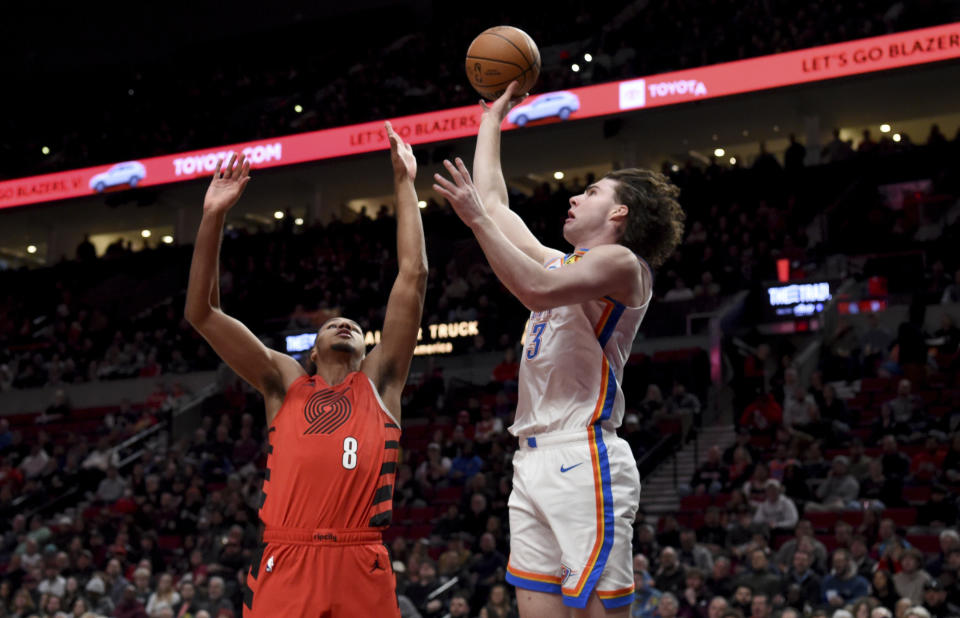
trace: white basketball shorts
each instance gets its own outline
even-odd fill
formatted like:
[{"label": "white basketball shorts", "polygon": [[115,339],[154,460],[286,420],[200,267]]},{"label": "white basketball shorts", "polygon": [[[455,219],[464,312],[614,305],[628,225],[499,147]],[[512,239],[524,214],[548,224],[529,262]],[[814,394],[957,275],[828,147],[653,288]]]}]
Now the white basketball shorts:
[{"label": "white basketball shorts", "polygon": [[634,518],[639,505],[640,483],[636,463],[628,444],[613,433],[595,425],[588,429],[553,433],[520,439],[520,448],[514,456],[513,490],[509,499],[509,516],[511,548],[506,580],[519,588],[563,595],[564,605],[583,609],[595,589],[605,607],[613,608],[631,604],[634,594],[631,548]]}]

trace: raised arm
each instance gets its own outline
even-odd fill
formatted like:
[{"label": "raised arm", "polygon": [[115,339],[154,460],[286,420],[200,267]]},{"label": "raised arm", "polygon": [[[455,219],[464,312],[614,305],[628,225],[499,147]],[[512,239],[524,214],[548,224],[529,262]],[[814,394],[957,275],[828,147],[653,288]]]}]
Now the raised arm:
[{"label": "raised arm", "polygon": [[599,299],[608,296],[626,305],[635,306],[645,302],[640,293],[643,288],[644,271],[636,257],[625,246],[609,244],[592,248],[582,259],[558,269],[547,270],[509,241],[503,229],[496,225],[482,204],[478,193],[463,162],[458,158],[455,165],[445,160],[453,182],[436,173],[434,188],[449,201],[459,216],[472,230],[497,277],[517,299],[533,312]]},{"label": "raised arm", "polygon": [[510,210],[506,183],[503,176],[500,156],[501,126],[509,110],[524,99],[517,94],[518,82],[512,82],[502,96],[489,106],[484,102],[480,102],[484,110],[478,134],[473,166],[473,176],[479,195],[491,218],[509,240],[514,245],[541,265],[551,258],[561,255],[560,251],[550,249],[542,245],[532,233],[518,214]]},{"label": "raised arm", "polygon": [[299,363],[290,357],[269,349],[242,323],[224,313],[220,308],[218,258],[226,213],[238,200],[249,180],[249,162],[234,154],[224,168],[219,164],[205,196],[202,217],[196,240],[190,272],[185,311],[185,318],[207,341],[221,358],[239,375],[264,395],[267,403],[268,423],[277,411],[290,382],[305,373]]},{"label": "raised arm", "polygon": [[417,165],[411,149],[393,130],[388,122],[386,128],[390,140],[396,203],[398,274],[389,296],[380,342],[363,361],[362,369],[372,380],[390,412],[399,420],[401,395],[407,378],[418,336],[423,309],[427,275],[427,262],[423,230],[414,183]]}]

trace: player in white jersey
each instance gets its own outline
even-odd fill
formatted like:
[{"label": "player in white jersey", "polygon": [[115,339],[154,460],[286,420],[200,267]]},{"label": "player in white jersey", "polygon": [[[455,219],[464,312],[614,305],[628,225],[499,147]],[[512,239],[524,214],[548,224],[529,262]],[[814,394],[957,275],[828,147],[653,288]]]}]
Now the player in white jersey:
[{"label": "player in white jersey", "polygon": [[568,254],[542,246],[518,216],[507,208],[508,195],[500,164],[500,126],[510,108],[518,102],[515,82],[500,99],[484,109],[474,160],[475,185],[461,159],[445,163],[451,179],[436,174],[434,188],[447,199],[474,234],[499,280],[532,312],[525,335],[516,418],[510,430],[521,442],[514,459],[514,487],[509,501],[511,541],[507,580],[517,587],[522,618],[572,616],[628,616],[633,596],[631,545],[633,520],[639,503],[639,475],[629,446],[614,434],[623,417],[622,370],[652,295],[652,273],[640,254],[656,266],[664,262],[682,238],[684,213],[675,199],[680,191],[659,173],[634,168],[612,172],[571,199],[563,235],[575,250]]}]

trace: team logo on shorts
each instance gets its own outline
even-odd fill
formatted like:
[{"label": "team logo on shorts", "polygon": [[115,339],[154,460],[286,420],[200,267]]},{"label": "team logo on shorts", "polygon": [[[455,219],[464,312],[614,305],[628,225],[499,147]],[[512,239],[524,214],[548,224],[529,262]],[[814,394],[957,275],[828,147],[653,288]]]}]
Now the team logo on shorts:
[{"label": "team logo on shorts", "polygon": [[306,403],[304,407],[304,415],[309,427],[305,430],[304,435],[317,434],[331,434],[348,420],[352,411],[352,405],[346,395],[350,387],[339,393],[330,388],[313,394]]},{"label": "team logo on shorts", "polygon": [[266,572],[268,573],[272,572],[275,564],[275,560],[274,556],[270,556],[266,564],[265,571]]},{"label": "team logo on shorts", "polygon": [[574,575],[574,571],[565,565],[561,564],[561,586],[565,585],[572,575]]}]

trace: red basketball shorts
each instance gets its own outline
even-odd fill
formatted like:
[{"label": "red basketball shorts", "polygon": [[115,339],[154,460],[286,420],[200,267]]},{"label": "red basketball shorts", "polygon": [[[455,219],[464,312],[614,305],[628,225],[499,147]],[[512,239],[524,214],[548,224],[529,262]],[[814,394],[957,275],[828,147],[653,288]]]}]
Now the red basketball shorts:
[{"label": "red basketball shorts", "polygon": [[263,543],[255,556],[246,580],[243,614],[246,618],[286,617],[329,618],[370,616],[399,618],[394,575],[388,554],[379,531],[323,529],[312,530],[268,528],[263,533]]}]

